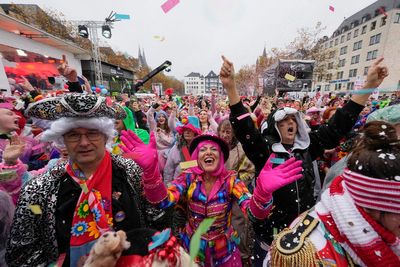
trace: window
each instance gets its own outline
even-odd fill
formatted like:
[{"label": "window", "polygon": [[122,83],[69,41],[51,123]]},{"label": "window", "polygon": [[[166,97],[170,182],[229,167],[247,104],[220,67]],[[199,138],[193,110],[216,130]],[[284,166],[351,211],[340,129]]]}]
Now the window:
[{"label": "window", "polygon": [[400,13],[396,13],[394,19],[394,23],[400,23]]},{"label": "window", "polygon": [[354,30],[354,34],[353,37],[356,38],[357,37],[359,33],[359,29],[355,29],[357,30]]},{"label": "window", "polygon": [[378,34],[370,37],[370,45],[378,44],[380,42],[381,34],[381,33]]},{"label": "window", "polygon": [[335,40],[335,46],[338,45],[339,41],[339,39],[337,37]]},{"label": "window", "polygon": [[361,40],[359,41],[354,43],[353,46],[353,51],[354,51],[358,50],[362,48],[362,41]]},{"label": "window", "polygon": [[347,53],[347,46],[343,47],[340,49],[340,55],[343,55]]},{"label": "window", "polygon": [[339,59],[338,67],[344,67],[345,65],[345,59],[341,59],[340,61]]},{"label": "window", "polygon": [[330,49],[333,45],[333,40],[331,40],[329,45]]},{"label": "window", "polygon": [[332,80],[332,73],[328,73],[330,74],[327,74],[327,80]]},{"label": "window", "polygon": [[386,25],[386,23],[387,17],[385,16],[383,17],[382,17],[380,26],[382,27],[382,26]]},{"label": "window", "polygon": [[341,83],[337,83],[336,85],[335,83],[335,90],[340,90],[342,88],[342,84]]},{"label": "window", "polygon": [[357,20],[351,23],[351,28],[357,27],[359,25],[359,21]]},{"label": "window", "polygon": [[337,79],[343,79],[343,73],[345,72],[341,71],[339,72],[337,72],[336,80]]},{"label": "window", "polygon": [[358,76],[357,75],[357,69],[350,69],[349,72],[349,78],[354,77]]},{"label": "window", "polygon": [[364,74],[362,75],[366,76],[368,73],[368,71],[370,67],[368,66],[369,67],[365,67],[364,70]]},{"label": "window", "polygon": [[375,30],[376,26],[376,21],[375,21],[371,23],[371,26],[370,31]]},{"label": "window", "polygon": [[333,69],[333,62],[329,62],[331,63],[328,63],[328,70]]},{"label": "window", "polygon": [[347,34],[347,41],[351,39],[351,32],[350,32],[348,33]]},{"label": "window", "polygon": [[335,57],[336,51],[330,51],[329,54],[329,59],[331,59]]},{"label": "window", "polygon": [[367,16],[363,16],[361,21],[361,25],[362,24],[367,21]]},{"label": "window", "polygon": [[347,83],[347,90],[353,90],[354,88],[354,82],[351,82]]},{"label": "window", "polygon": [[330,85],[328,84],[329,85],[325,85],[325,86],[324,89],[325,87],[324,91],[330,91]]},{"label": "window", "polygon": [[343,43],[345,39],[345,38],[344,34],[342,37],[341,35],[340,43]]},{"label": "window", "polygon": [[351,59],[351,64],[355,64],[359,63],[360,55],[355,55],[357,56],[353,56]]},{"label": "window", "polygon": [[375,50],[371,51],[367,53],[367,59],[366,59],[367,61],[372,60],[377,58],[377,54],[378,50]]},{"label": "window", "polygon": [[367,26],[366,25],[362,27],[362,33],[360,34],[365,34],[367,30]]}]

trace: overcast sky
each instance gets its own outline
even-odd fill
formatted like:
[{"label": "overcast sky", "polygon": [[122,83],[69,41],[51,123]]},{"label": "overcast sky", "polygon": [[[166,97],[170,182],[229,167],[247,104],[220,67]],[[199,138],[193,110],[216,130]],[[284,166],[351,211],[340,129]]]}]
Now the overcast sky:
[{"label": "overcast sky", "polygon": [[[29,1],[13,0],[14,3],[29,3],[36,4],[45,9],[48,8],[60,11],[70,20],[104,20],[112,10],[118,13],[130,15],[131,19],[115,23],[115,27],[112,32],[112,38],[107,42],[114,48],[137,57],[139,45],[144,48],[148,64],[154,68],[168,59],[172,62],[172,70],[169,74],[181,79],[191,72],[199,72],[205,75],[211,70],[218,73],[221,63],[220,55],[223,54],[233,61],[237,69],[246,64],[254,64],[257,58],[262,52],[265,45],[268,50],[274,47],[283,47],[296,36],[297,29],[304,27],[314,27],[319,20],[327,27],[326,34],[330,36],[335,29],[340,25],[344,17],[348,17],[376,1],[372,0],[287,0],[283,1],[269,0],[181,0],[177,6],[165,15],[160,6],[167,0],[33,0]],[[164,37],[165,41],[156,40],[154,36]],[[330,4],[336,9],[333,13],[329,9]]]}]

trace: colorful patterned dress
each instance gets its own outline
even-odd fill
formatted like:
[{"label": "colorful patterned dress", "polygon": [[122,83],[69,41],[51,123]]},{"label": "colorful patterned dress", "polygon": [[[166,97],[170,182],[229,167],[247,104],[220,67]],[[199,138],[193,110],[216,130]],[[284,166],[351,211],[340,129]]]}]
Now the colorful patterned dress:
[{"label": "colorful patterned dress", "polygon": [[[220,266],[227,262],[232,260],[231,255],[239,255],[235,266],[241,266],[240,261],[240,255],[236,249],[239,239],[237,234],[231,225],[231,212],[233,201],[237,201],[243,212],[249,216],[251,220],[256,220],[249,207],[251,195],[243,182],[237,176],[235,172],[231,172],[225,177],[219,177],[215,182],[208,197],[206,195],[204,181],[201,176],[197,176],[187,171],[174,180],[168,189],[168,193],[165,199],[158,204],[160,208],[166,208],[177,203],[181,196],[186,196],[188,203],[188,221],[184,230],[181,235],[185,249],[189,251],[190,238],[204,219],[212,217],[216,219],[208,232],[201,237],[200,250],[197,256],[196,261],[207,266]],[[271,201],[268,206],[273,202]]]}]

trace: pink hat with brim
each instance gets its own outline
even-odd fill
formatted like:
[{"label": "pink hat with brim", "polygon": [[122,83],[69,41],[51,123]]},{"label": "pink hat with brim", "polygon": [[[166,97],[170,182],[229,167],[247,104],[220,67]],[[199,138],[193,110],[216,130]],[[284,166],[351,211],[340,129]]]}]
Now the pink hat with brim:
[{"label": "pink hat with brim", "polygon": [[312,113],[316,113],[321,111],[321,110],[315,107],[313,107],[309,108],[306,112],[307,114]]},{"label": "pink hat with brim", "polygon": [[14,107],[14,105],[13,104],[8,102],[3,102],[5,103],[0,103],[0,108],[12,110]]},{"label": "pink hat with brim", "polygon": [[200,135],[202,134],[202,131],[200,129],[200,125],[198,117],[194,116],[189,116],[182,119],[182,123],[180,126],[176,127],[176,131],[180,134],[182,135],[185,129],[188,129],[194,132],[195,134]]},{"label": "pink hat with brim", "polygon": [[191,124],[189,124],[185,125],[176,127],[176,131],[180,134],[182,135],[185,129],[187,129],[193,131],[195,134],[200,135],[202,134],[201,130],[195,127]]}]

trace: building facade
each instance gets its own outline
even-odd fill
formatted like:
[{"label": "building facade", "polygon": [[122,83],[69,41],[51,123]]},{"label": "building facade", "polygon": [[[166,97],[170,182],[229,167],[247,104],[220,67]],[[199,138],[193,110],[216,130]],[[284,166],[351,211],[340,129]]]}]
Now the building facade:
[{"label": "building facade", "polygon": [[190,74],[184,77],[185,94],[201,95],[205,94],[205,77],[199,73],[193,72],[190,73]]},{"label": "building facade", "polygon": [[219,78],[219,75],[216,74],[212,71],[210,71],[205,77],[205,93],[207,94],[211,94],[211,89],[217,89],[218,94],[223,94],[223,88],[222,83]]},{"label": "building facade", "polygon": [[[57,68],[62,62],[62,55],[65,55],[70,66],[77,70],[79,77],[82,73],[81,60],[90,60],[90,53],[68,40],[61,39],[57,37],[8,15],[0,5],[0,90],[10,94],[11,88],[8,82],[8,78],[15,79],[19,79],[23,76],[29,80],[32,85],[42,89],[63,89],[63,82],[56,76],[59,76]],[[49,78],[54,78],[54,82],[50,82]]]},{"label": "building facade", "polygon": [[385,59],[384,64],[388,66],[390,75],[386,79],[380,87],[389,90],[394,90],[400,87],[400,49],[400,0],[379,0],[346,19],[342,23],[330,38],[326,38],[323,44],[324,48],[329,51],[326,74],[314,78],[315,80],[314,88],[319,88],[323,91],[339,91],[352,90],[364,82],[369,68],[374,60],[382,55]]}]

